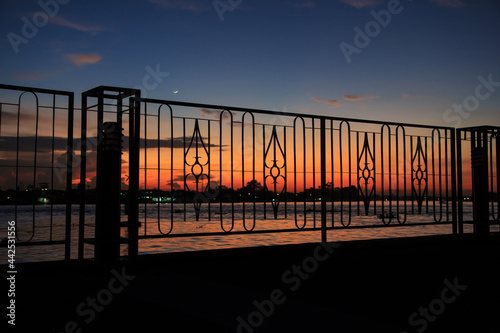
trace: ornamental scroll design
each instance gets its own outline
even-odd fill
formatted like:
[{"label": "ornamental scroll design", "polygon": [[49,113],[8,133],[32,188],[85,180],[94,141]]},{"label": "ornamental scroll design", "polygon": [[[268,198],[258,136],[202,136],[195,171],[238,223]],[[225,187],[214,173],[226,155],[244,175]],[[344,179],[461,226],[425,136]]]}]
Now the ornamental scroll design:
[{"label": "ornamental scroll design", "polygon": [[286,188],[286,173],[283,172],[286,167],[286,156],[278,137],[276,126],[273,126],[272,133],[268,144],[265,150],[264,155],[265,176],[264,180],[266,192],[271,193],[272,198],[271,203],[273,209],[274,217],[277,218],[280,201],[280,194],[282,198]]},{"label": "ornamental scroll design", "polygon": [[422,213],[422,207],[423,203],[426,198],[428,189],[428,183],[427,179],[428,175],[427,168],[427,157],[424,150],[422,146],[421,137],[417,137],[417,143],[415,152],[412,157],[412,192],[417,202],[419,215]]},{"label": "ornamental scroll design", "polygon": [[374,196],[375,190],[375,158],[373,153],[370,147],[367,133],[365,133],[363,147],[359,156],[358,157],[358,187],[361,198],[364,204],[365,214],[368,215],[369,213],[370,202]]},{"label": "ornamental scroll design", "polygon": [[[203,179],[209,180],[208,175],[204,172],[204,168],[210,163],[210,155],[206,145],[205,144],[200,129],[198,119],[195,119],[193,134],[189,144],[185,150],[184,155],[184,161],[185,165],[191,171],[184,175],[184,186],[189,193],[192,189],[188,186],[188,178],[194,178],[193,182],[196,193],[199,193],[201,189]],[[201,206],[203,201],[198,196],[194,196],[193,202],[197,221],[199,221]],[[193,158],[195,162],[191,162]],[[194,153],[194,156],[190,156]]]}]

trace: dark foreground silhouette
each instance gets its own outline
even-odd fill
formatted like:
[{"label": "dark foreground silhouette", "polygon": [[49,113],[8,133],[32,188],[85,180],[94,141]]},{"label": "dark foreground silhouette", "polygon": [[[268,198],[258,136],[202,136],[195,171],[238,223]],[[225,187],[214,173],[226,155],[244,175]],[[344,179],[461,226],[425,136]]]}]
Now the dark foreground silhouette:
[{"label": "dark foreground silhouette", "polygon": [[17,331],[58,332],[95,332],[107,328],[120,332],[354,332],[500,332],[498,314],[500,309],[499,264],[500,235],[494,235],[485,240],[468,235],[460,236],[442,236],[320,244],[309,244],[142,256],[134,263],[124,261],[118,264],[97,266],[91,262],[18,264],[16,292],[16,327]]}]

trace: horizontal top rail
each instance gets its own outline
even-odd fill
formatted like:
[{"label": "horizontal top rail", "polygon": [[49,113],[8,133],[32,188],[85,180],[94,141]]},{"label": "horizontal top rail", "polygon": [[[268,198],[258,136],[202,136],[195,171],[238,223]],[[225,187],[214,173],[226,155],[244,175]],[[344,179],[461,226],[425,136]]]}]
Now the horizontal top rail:
[{"label": "horizontal top rail", "polygon": [[[99,86],[84,92],[83,93],[84,96],[95,97],[102,97],[108,99],[122,99],[138,94],[136,95],[140,96],[140,89],[135,89],[118,87],[106,86]],[[104,93],[102,92],[114,92],[118,95],[113,95]]]},{"label": "horizontal top rail", "polygon": [[37,88],[21,86],[11,85],[0,84],[0,89],[13,90],[37,93],[53,94],[70,96],[74,96],[73,92],[57,90],[46,89],[42,88]]},{"label": "horizontal top rail", "polygon": [[464,132],[477,131],[483,131],[490,132],[499,131],[500,129],[500,127],[499,126],[495,126],[486,125],[482,126],[475,126],[471,127],[459,128],[456,130]]},{"label": "horizontal top rail", "polygon": [[375,124],[398,126],[404,126],[422,128],[432,129],[436,128],[450,130],[455,130],[455,127],[437,126],[421,124],[404,123],[375,120],[362,119],[338,117],[323,115],[317,115],[311,114],[276,111],[238,107],[228,106],[208,104],[185,102],[166,100],[147,98],[138,98],[140,102],[189,107],[214,109],[230,111],[244,112],[281,116],[297,117],[317,119],[333,120],[338,121],[352,122],[372,124],[377,123]]}]

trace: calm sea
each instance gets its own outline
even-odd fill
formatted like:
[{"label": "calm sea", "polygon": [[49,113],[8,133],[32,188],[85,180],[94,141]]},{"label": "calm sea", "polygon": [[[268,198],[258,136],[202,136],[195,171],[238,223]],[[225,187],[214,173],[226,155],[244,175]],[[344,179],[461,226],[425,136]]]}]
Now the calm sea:
[{"label": "calm sea", "polygon": [[[251,228],[255,225],[254,230],[289,229],[305,226],[307,228],[320,225],[320,202],[303,204],[298,202],[296,220],[294,203],[287,203],[285,216],[285,203],[280,204],[277,218],[275,220],[271,204],[256,203],[255,208],[252,203],[235,203],[234,206],[229,203],[211,205],[209,218],[209,208],[207,204],[202,205],[200,220],[196,222],[193,204],[157,204],[140,205],[140,226],[139,235],[175,234],[217,232],[225,230],[240,231]],[[161,238],[140,240],[139,249],[141,254],[273,245],[317,242],[321,240],[320,230],[312,231],[260,234],[226,235],[179,238]],[[429,202],[429,211],[424,207],[422,214],[411,214],[411,203],[400,203],[398,212],[396,203],[392,202],[393,217],[389,225],[398,225],[397,215],[402,223],[407,211],[405,226],[382,228],[345,228],[328,231],[328,241],[339,241],[446,234],[452,233],[451,225],[435,223],[427,226],[410,226],[416,223],[451,220],[451,205],[436,203],[435,212],[433,205]],[[14,206],[0,206],[0,231],[2,240],[7,237],[7,222],[16,220],[18,241],[33,241],[64,240],[65,205],[38,205],[36,206],[17,206],[17,217]],[[16,246],[16,262],[58,260],[64,259],[64,246],[60,245],[30,247]],[[369,210],[369,215],[365,217],[362,203],[359,217],[356,202],[351,205],[351,215],[350,226],[385,225],[379,216],[382,212],[381,202],[377,203],[375,215],[373,204]],[[334,203],[333,214],[330,202],[327,206],[328,214],[328,226],[332,225],[332,217],[335,226],[347,225],[349,221],[349,203]],[[79,213],[79,206],[75,204],[72,208],[72,258],[77,258],[77,244]],[[85,237],[93,237],[94,229],[95,206],[89,204],[86,208]],[[464,202],[464,221],[472,221],[472,203]],[[93,257],[93,247],[85,244],[85,256],[89,258]],[[7,248],[2,248],[1,259],[4,264],[7,259]],[[389,215],[389,203],[384,203],[384,211]],[[472,226],[465,225],[465,232],[472,232]],[[122,221],[127,219],[122,206]],[[127,253],[126,245],[122,245],[123,255]],[[126,228],[122,228],[122,236],[126,236]],[[268,218],[263,219],[265,209]],[[173,211],[173,222],[169,221]]]}]

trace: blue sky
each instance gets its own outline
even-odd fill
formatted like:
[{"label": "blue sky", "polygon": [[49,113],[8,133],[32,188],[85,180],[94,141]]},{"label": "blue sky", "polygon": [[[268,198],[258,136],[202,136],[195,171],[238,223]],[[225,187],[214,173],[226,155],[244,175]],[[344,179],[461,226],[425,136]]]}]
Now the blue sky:
[{"label": "blue sky", "polygon": [[[221,9],[233,4],[232,10],[217,13],[213,0],[131,0],[127,1],[63,0],[0,0],[0,83],[74,91],[78,94],[99,85],[113,85],[125,87],[142,87],[148,97],[186,101],[332,115],[346,117],[454,126],[468,126],[486,124],[500,125],[500,2],[493,0],[388,0],[277,1],[227,0],[214,1]],[[370,38],[369,44],[358,48],[358,53],[350,54],[350,64],[340,46],[342,42],[356,47],[356,27]],[[374,19],[373,12],[386,19],[385,27]],[[31,24],[38,23],[36,34],[25,27],[27,21]],[[464,105],[466,111],[458,112],[454,105]],[[389,23],[384,13],[391,15]],[[157,71],[156,80],[151,74]]]}]

